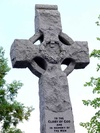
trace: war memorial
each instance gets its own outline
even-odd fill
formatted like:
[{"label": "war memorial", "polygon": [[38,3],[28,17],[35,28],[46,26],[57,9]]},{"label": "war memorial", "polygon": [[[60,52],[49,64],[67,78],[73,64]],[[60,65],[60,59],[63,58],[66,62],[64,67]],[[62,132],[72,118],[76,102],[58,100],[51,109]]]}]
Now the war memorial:
[{"label": "war memorial", "polygon": [[[88,43],[85,41],[73,41],[67,34],[63,33],[62,29],[61,22],[60,14],[56,5],[41,5],[37,4],[36,6],[35,4],[35,33],[33,36],[28,39],[15,39],[11,47],[11,52],[10,52],[12,64],[13,68],[26,68],[28,67],[32,73],[36,75],[39,79],[39,94],[40,104],[39,102],[40,110],[40,133],[75,133],[74,122],[73,114],[72,109],[69,93],[69,88],[68,84],[67,77],[74,69],[84,69],[89,63],[89,58]],[[62,72],[61,65],[64,64],[67,66]],[[39,40],[40,41],[40,45],[35,45],[35,42]]]}]

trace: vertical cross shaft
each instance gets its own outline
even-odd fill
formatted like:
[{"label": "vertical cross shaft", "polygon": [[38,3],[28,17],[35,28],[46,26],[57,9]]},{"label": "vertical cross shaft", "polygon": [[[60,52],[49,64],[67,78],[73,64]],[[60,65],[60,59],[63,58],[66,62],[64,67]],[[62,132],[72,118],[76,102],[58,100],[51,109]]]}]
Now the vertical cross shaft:
[{"label": "vertical cross shaft", "polygon": [[[73,133],[75,132],[74,127],[73,117],[71,104],[69,94],[69,89],[67,80],[66,76],[67,76],[75,69],[79,69],[83,68],[87,66],[89,62],[89,56],[87,42],[74,41],[67,35],[62,32],[61,22],[60,17],[57,6],[55,5],[36,5],[35,28],[35,35],[34,35],[28,40],[15,40],[11,48],[11,58],[13,66],[14,67],[19,68],[23,68],[28,67],[31,71],[34,74],[39,77],[39,86],[40,108],[40,127],[41,133],[63,133],[61,132],[68,133]],[[61,69],[61,64],[66,64],[67,68],[63,71]],[[40,40],[41,44],[37,46],[38,45],[32,45],[38,40]]]}]

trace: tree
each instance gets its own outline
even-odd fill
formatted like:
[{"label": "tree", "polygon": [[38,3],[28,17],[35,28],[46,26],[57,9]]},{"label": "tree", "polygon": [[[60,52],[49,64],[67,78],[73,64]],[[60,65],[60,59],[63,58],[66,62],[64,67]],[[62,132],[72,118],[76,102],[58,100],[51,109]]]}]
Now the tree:
[{"label": "tree", "polygon": [[21,130],[16,128],[16,127],[18,124],[18,123],[23,121],[24,120],[28,120],[31,113],[33,109],[32,107],[25,107],[24,104],[21,103],[16,101],[16,96],[17,98],[18,91],[22,86],[23,84],[19,81],[13,81],[12,83],[8,84],[6,82],[5,77],[10,70],[9,66],[8,68],[7,60],[4,56],[5,53],[2,47],[0,47],[0,129],[1,129],[0,133],[22,133],[22,131]]},{"label": "tree", "polygon": [[[89,133],[100,133],[100,76],[98,77],[91,77],[89,82],[86,82],[84,86],[87,86],[92,88],[93,95],[94,94],[96,94],[96,98],[92,100],[83,100],[83,104],[87,106],[92,106],[95,110],[96,108],[96,111],[94,115],[90,120],[89,122],[83,123],[81,121],[80,125],[86,128],[88,132]],[[90,57],[93,57],[98,59],[99,61],[100,57],[100,50],[96,50],[94,49],[90,55]],[[100,26],[100,16],[99,14],[98,21],[96,22],[97,26]],[[97,72],[99,72],[100,68],[100,64],[97,64]],[[100,39],[98,36],[97,39],[98,40],[100,41]]]}]

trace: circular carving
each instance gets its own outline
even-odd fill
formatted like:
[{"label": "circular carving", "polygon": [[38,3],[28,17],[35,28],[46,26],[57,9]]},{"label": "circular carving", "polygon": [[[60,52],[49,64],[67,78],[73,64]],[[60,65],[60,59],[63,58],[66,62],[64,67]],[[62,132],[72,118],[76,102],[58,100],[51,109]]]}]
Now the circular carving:
[{"label": "circular carving", "polygon": [[45,44],[42,44],[40,47],[40,51],[42,55],[42,57],[46,59],[49,63],[58,63],[60,58],[61,48],[60,44],[59,43],[54,41],[51,41]]}]

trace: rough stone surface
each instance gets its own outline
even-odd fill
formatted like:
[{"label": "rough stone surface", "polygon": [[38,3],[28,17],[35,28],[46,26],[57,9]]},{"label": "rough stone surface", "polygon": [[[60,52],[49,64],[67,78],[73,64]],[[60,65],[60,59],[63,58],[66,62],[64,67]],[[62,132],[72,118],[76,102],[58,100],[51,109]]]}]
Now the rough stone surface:
[{"label": "rough stone surface", "polygon": [[[40,92],[39,90],[40,100],[40,110],[41,130],[42,133],[46,132],[50,133],[54,133],[54,130],[57,132],[58,129],[54,129],[55,127],[57,128],[58,127],[64,127],[66,128],[62,130],[66,130],[66,132],[70,133],[74,133],[73,117],[72,112],[71,101],[70,103],[69,92],[68,85],[66,75],[65,73],[61,71],[60,65],[49,64],[48,69],[40,78],[39,80]],[[68,121],[69,120],[71,121],[68,123],[61,122],[62,125],[61,126],[57,126],[58,123],[59,125],[60,117]],[[51,123],[55,120],[55,116],[58,120],[59,118],[58,122],[56,123],[57,122]],[[65,129],[68,127],[70,127],[69,129]],[[53,129],[51,129],[49,128],[52,127]],[[51,122],[49,122],[50,120]]]},{"label": "rough stone surface", "polygon": [[[89,61],[88,43],[85,41],[74,41],[67,35],[62,32],[61,22],[60,18],[60,14],[58,11],[58,7],[55,5],[36,5],[35,10],[36,10],[35,23],[35,35],[34,35],[28,40],[20,39],[16,39],[12,45],[11,48],[11,58],[12,64],[14,68],[24,68],[28,67],[31,71],[34,74],[39,77],[39,85],[40,107],[40,127],[41,133],[63,133],[61,132],[68,133],[73,133],[75,132],[74,127],[74,123],[73,119],[72,108],[69,95],[69,89],[67,80],[67,76],[75,69],[80,69],[84,68],[88,65]],[[61,64],[66,64],[67,68],[63,71],[61,69]],[[38,40],[40,40],[41,44],[39,45],[35,45],[34,43]]]}]

